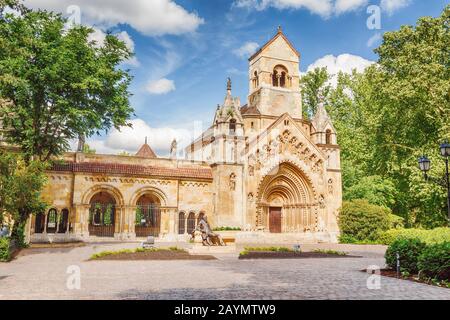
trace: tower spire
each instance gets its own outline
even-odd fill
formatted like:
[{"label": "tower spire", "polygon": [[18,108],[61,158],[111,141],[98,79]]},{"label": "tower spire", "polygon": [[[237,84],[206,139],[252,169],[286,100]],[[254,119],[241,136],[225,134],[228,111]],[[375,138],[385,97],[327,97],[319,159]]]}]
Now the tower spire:
[{"label": "tower spire", "polygon": [[227,92],[230,96],[231,94],[232,86],[232,82],[229,76],[227,79]]}]

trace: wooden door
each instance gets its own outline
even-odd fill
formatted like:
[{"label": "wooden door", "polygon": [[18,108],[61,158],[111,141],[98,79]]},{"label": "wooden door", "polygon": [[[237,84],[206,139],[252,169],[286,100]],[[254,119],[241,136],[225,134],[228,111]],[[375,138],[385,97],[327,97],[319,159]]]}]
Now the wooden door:
[{"label": "wooden door", "polygon": [[271,233],[281,233],[281,207],[270,207],[269,210],[269,229]]}]

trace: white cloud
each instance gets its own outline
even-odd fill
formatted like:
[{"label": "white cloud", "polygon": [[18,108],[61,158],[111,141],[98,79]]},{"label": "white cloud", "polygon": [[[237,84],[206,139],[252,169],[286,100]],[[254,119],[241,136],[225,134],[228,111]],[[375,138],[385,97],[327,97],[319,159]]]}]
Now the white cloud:
[{"label": "white cloud", "polygon": [[259,47],[258,43],[254,42],[246,42],[244,45],[237,49],[233,51],[234,54],[241,58],[248,58],[253,54],[254,54]]},{"label": "white cloud", "polygon": [[93,31],[94,32],[90,34],[88,38],[88,41],[94,41],[96,42],[96,46],[100,46],[99,47],[103,46],[104,41],[106,37],[106,33],[102,30],[98,28],[94,27],[92,27]]},{"label": "white cloud", "polygon": [[353,11],[357,10],[366,5],[367,5],[368,1],[369,0],[337,0],[335,3],[335,10],[336,14],[339,14],[351,11]]},{"label": "white cloud", "polygon": [[[234,7],[243,8],[248,8],[261,11],[271,7],[279,9],[304,9],[309,10],[312,14],[317,14],[325,18],[332,16],[333,14],[337,15],[361,9],[369,3],[369,0],[235,0],[233,4]],[[408,6],[412,0],[381,0],[381,4],[382,9],[390,14],[399,9]]]},{"label": "white cloud", "polygon": [[174,81],[164,78],[158,80],[152,81],[149,82],[146,88],[149,93],[157,95],[166,94],[170,92],[175,90],[176,88]]},{"label": "white cloud", "polygon": [[332,55],[327,55],[317,60],[312,64],[308,66],[307,70],[308,72],[318,68],[326,67],[328,72],[332,77],[330,82],[334,87],[337,83],[337,73],[342,72],[350,74],[355,68],[357,72],[362,72],[369,66],[374,63],[374,62],[355,55],[349,54],[342,54],[336,57]]},{"label": "white cloud", "polygon": [[307,9],[313,13],[318,14],[325,17],[329,16],[333,10],[333,5],[332,0],[237,0],[234,2],[234,6],[239,7],[243,7],[252,8],[258,10],[264,10],[269,7],[273,7],[279,9]]},{"label": "white cloud", "polygon": [[[102,46],[104,42],[106,37],[106,33],[102,30],[96,27],[91,27],[94,31],[94,32],[90,34],[88,40],[91,41],[95,41],[97,46]],[[123,41],[129,50],[134,53],[135,45],[135,44],[130,35],[125,31],[121,31],[121,32],[115,34],[119,40]],[[132,58],[125,61],[123,62],[126,64],[138,67],[140,64],[138,60],[134,55]]]},{"label": "white cloud", "polygon": [[369,39],[367,42],[367,47],[371,47],[376,43],[377,43],[382,40],[382,36],[381,33],[377,33],[375,34],[370,38]]},{"label": "white cloud", "polygon": [[380,5],[382,9],[382,10],[386,11],[389,15],[393,14],[394,12],[400,9],[408,6],[412,1],[413,0],[381,0]]},{"label": "white cloud", "polygon": [[91,139],[87,141],[90,147],[96,150],[97,153],[102,154],[116,154],[122,151],[126,151],[132,154],[135,154],[145,141],[146,136],[148,140],[148,143],[155,152],[161,156],[167,156],[170,150],[171,143],[175,138],[178,143],[178,152],[182,152],[183,148],[189,144],[193,140],[193,135],[191,131],[186,129],[176,129],[169,127],[156,128],[149,126],[146,122],[141,119],[135,119],[131,121],[132,127],[123,127],[120,131],[114,128],[105,138],[99,139]]},{"label": "white cloud", "polygon": [[100,0],[25,0],[25,4],[29,7],[53,10],[65,14],[68,7],[72,5],[78,6],[81,10],[81,23],[84,24],[100,26],[103,28],[108,28],[122,24],[127,24],[143,34],[151,36],[155,36],[167,34],[172,34],[176,35],[193,32],[205,21],[196,14],[186,11],[183,7],[177,4],[172,0],[131,0],[127,1],[121,0],[110,0],[106,1]]}]

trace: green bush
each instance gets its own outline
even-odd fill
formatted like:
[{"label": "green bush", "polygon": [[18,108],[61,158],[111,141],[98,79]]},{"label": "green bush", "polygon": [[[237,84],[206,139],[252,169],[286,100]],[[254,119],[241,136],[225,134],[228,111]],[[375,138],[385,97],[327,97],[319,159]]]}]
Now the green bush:
[{"label": "green bush", "polygon": [[10,260],[10,239],[8,238],[0,238],[0,261],[6,262]]},{"label": "green bush", "polygon": [[239,227],[231,227],[226,226],[222,227],[217,227],[212,230],[214,231],[241,231],[241,228]]},{"label": "green bush", "polygon": [[395,229],[404,228],[404,218],[403,218],[399,216],[394,214],[390,214],[389,217],[389,224],[391,229]]},{"label": "green bush", "polygon": [[396,269],[397,263],[397,259],[396,254],[399,253],[400,267],[401,271],[406,271],[414,274],[418,272],[418,260],[420,255],[425,250],[426,244],[419,239],[403,239],[401,238],[394,241],[388,248],[385,254],[386,263],[390,268]]},{"label": "green bush", "polygon": [[443,242],[437,244],[429,245],[424,249],[418,259],[418,268],[422,274],[429,278],[440,280],[450,280],[450,242]]},{"label": "green bush", "polygon": [[424,242],[428,244],[432,244],[446,242],[450,242],[450,229],[445,227],[440,228],[436,228],[432,230],[414,229],[394,229],[388,230],[379,235],[378,242],[381,244],[389,245],[397,239],[410,239],[417,238]]},{"label": "green bush", "polygon": [[391,213],[390,209],[371,204],[367,200],[359,199],[358,200],[346,201],[343,205],[339,217],[339,225],[341,232],[341,241],[350,239],[356,242],[363,241],[368,241],[368,242],[376,240],[382,232],[388,230],[390,226],[390,221],[389,216]]}]

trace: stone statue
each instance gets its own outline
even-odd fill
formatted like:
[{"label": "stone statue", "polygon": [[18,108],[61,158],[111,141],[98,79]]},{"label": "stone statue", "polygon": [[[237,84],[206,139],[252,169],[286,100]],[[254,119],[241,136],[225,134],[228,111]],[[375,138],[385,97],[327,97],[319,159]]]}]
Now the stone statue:
[{"label": "stone statue", "polygon": [[236,175],[233,173],[232,173],[229,178],[229,182],[230,190],[233,191],[235,190],[236,186]]},{"label": "stone statue", "polygon": [[171,159],[176,158],[177,154],[177,141],[178,140],[174,139],[171,144],[170,155]]},{"label": "stone statue", "polygon": [[81,134],[78,137],[78,143],[77,152],[82,152],[84,151],[85,141],[85,136]]},{"label": "stone statue", "polygon": [[213,232],[209,225],[207,221],[207,217],[203,216],[200,220],[196,228],[193,230],[192,235],[192,239],[196,238],[195,237],[195,233],[196,231],[201,232],[203,246],[209,246],[214,245],[221,246],[225,246],[225,244],[221,236]]}]

